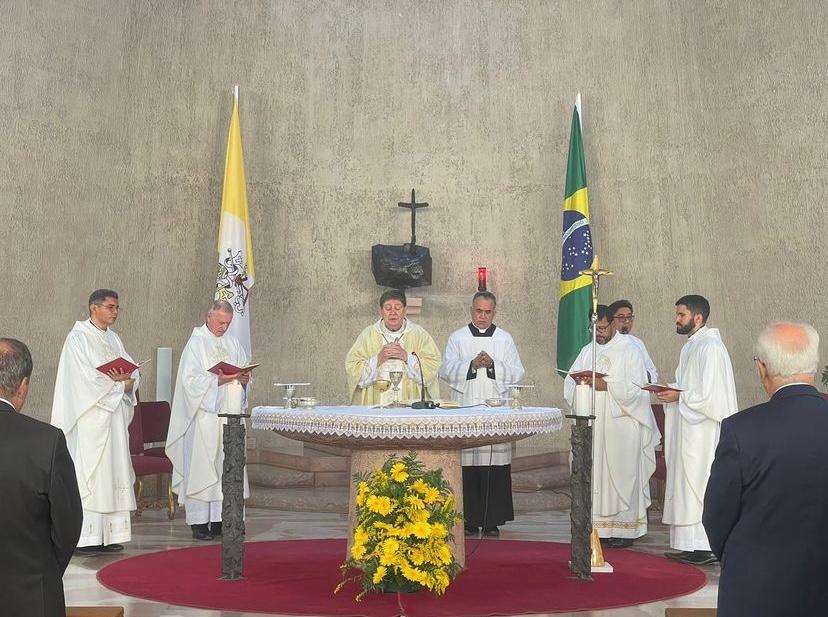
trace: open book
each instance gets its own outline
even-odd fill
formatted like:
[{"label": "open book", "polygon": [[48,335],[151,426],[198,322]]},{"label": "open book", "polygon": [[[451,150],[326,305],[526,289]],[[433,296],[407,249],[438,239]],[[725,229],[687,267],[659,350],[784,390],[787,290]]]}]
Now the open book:
[{"label": "open book", "polygon": [[[591,370],[584,370],[580,371],[567,373],[572,379],[576,381],[586,379],[591,379],[593,374]],[[605,378],[609,375],[600,372],[595,371],[595,378]]]},{"label": "open book", "polygon": [[113,370],[118,372],[130,374],[140,367],[144,362],[136,364],[122,357],[119,357],[95,368],[100,372],[108,375]]},{"label": "open book", "polygon": [[682,389],[663,384],[647,384],[643,385],[639,384],[633,384],[644,390],[657,394],[664,392],[671,391],[682,392]]},{"label": "open book", "polygon": [[244,367],[238,367],[225,362],[219,362],[207,371],[217,375],[231,375],[239,373],[248,373],[261,364],[259,363],[251,364]]}]

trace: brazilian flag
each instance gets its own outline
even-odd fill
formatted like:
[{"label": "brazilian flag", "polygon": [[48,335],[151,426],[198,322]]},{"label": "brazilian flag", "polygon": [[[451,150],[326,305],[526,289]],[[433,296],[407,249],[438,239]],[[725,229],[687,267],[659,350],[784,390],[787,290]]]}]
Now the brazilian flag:
[{"label": "brazilian flag", "polygon": [[565,195],[563,211],[563,225],[561,278],[557,338],[557,367],[563,371],[568,371],[581,349],[590,341],[589,316],[591,305],[591,277],[578,274],[582,270],[590,268],[593,260],[593,248],[590,229],[588,195],[580,117],[580,93],[577,98],[572,120],[567,166]]}]

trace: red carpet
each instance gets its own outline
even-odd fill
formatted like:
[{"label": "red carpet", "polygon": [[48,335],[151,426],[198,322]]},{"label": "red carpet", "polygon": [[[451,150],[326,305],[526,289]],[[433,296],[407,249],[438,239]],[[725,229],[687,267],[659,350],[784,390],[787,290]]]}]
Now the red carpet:
[{"label": "red carpet", "polygon": [[[549,613],[611,608],[650,602],[691,593],[706,584],[703,571],[662,558],[627,550],[606,550],[606,557],[616,570],[611,574],[596,574],[592,583],[570,580],[568,570],[569,544],[507,540],[485,541],[467,560],[467,569],[453,582],[444,596],[436,598],[427,593],[407,594],[369,594],[358,604],[353,599],[358,590],[354,582],[334,596],[333,590],[340,580],[339,566],[346,552],[344,539],[255,542],[245,544],[245,580],[230,582],[216,580],[220,573],[220,545],[214,545],[167,551],[124,559],[99,570],[98,579],[105,586],[123,594],[168,603],[208,609],[304,615],[386,617],[463,617],[533,613]],[[477,542],[467,541],[467,556],[474,549]]]}]

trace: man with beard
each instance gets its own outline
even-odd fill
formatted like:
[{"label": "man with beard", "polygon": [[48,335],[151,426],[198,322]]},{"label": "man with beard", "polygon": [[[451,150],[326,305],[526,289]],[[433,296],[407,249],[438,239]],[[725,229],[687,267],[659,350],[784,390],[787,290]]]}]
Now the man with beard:
[{"label": "man with beard", "polygon": [[619,333],[626,336],[637,346],[644,356],[645,366],[649,383],[657,383],[658,379],[658,372],[642,340],[631,333],[634,322],[633,306],[628,300],[622,299],[614,302],[609,305],[609,309],[614,325],[615,330]]},{"label": "man with beard", "polygon": [[[650,504],[649,480],[655,470],[655,447],[660,437],[649,402],[649,394],[636,385],[644,381],[646,375],[643,354],[628,336],[617,335],[610,308],[598,304],[596,327],[596,371],[605,374],[605,378],[596,375],[595,392],[595,413],[593,447],[593,526],[604,544],[612,548],[627,548],[633,544],[633,540],[647,534],[647,509]],[[593,346],[590,341],[581,351],[571,367],[572,372],[592,370]],[[570,375],[564,381],[564,395],[570,405],[574,406],[576,383]],[[589,384],[591,377],[578,382]]]},{"label": "man with beard", "polygon": [[687,295],[676,301],[676,332],[689,337],[681,351],[674,389],[658,393],[657,397],[665,406],[665,457],[667,472],[663,522],[670,525],[670,546],[678,551],[665,553],[666,557],[695,565],[707,565],[717,562],[702,524],[703,498],[720,433],[721,422],[738,410],[732,366],[727,350],[717,329],[707,327],[706,323],[710,312],[709,302],[700,295]]}]

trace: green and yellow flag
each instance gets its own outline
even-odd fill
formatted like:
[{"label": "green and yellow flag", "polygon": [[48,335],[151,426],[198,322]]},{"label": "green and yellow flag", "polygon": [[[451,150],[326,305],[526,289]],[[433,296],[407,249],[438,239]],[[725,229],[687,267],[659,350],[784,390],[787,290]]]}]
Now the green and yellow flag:
[{"label": "green and yellow flag", "polygon": [[591,305],[591,277],[578,274],[582,270],[590,268],[593,260],[593,248],[590,229],[588,195],[584,156],[581,132],[580,94],[578,94],[572,120],[567,166],[565,196],[563,211],[563,225],[561,278],[557,338],[557,367],[563,371],[568,371],[581,349],[590,341],[589,316]]}]

